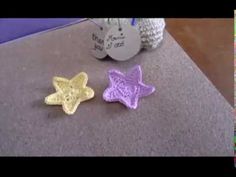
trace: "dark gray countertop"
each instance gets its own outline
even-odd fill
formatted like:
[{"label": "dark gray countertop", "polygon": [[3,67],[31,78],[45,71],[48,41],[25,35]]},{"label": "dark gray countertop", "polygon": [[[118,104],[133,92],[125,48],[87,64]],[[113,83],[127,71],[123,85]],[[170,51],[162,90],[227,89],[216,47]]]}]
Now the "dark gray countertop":
[{"label": "dark gray countertop", "polygon": [[[178,156],[233,156],[233,119],[232,108],[222,96],[170,35],[166,31],[163,43],[156,51],[143,51],[132,59],[126,62],[116,62],[112,60],[99,61],[91,56],[88,49],[88,31],[94,25],[86,22],[69,27],[6,44],[0,46],[0,155],[46,155],[50,156],[59,155],[65,156],[70,155],[101,155]],[[141,99],[137,110],[130,110],[118,103],[107,103],[103,101],[102,94],[108,83],[107,71],[112,67],[124,71],[136,64],[142,65],[144,83],[154,85],[157,90],[151,96]],[[54,92],[52,81],[52,76],[60,76],[70,78],[82,71],[86,72],[89,77],[88,85],[95,90],[95,98],[81,104],[73,116],[66,116],[60,106],[48,106],[44,104],[44,97]]]}]

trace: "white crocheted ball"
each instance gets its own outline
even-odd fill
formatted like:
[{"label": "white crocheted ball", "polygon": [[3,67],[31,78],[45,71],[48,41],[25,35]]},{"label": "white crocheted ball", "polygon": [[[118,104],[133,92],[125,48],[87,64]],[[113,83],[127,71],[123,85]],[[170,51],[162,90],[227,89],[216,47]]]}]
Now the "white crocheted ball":
[{"label": "white crocheted ball", "polygon": [[141,41],[142,47],[142,48],[149,49],[155,49],[161,42],[163,38],[163,34],[165,26],[165,22],[163,18],[153,18],[151,19],[147,18],[143,18],[138,20],[138,24],[137,24],[139,29],[142,42]]}]

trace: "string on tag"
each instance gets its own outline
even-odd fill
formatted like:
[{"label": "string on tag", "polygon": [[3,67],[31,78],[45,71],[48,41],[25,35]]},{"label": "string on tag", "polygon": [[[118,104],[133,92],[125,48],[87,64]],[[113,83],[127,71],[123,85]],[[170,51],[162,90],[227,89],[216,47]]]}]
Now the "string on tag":
[{"label": "string on tag", "polygon": [[101,30],[103,30],[103,27],[97,23],[92,20],[93,19],[88,18],[89,21],[100,27]]},{"label": "string on tag", "polygon": [[131,25],[134,26],[135,26],[136,22],[136,18],[132,18]]},{"label": "string on tag", "polygon": [[118,21],[119,31],[121,31],[122,30],[120,20],[118,17]]}]

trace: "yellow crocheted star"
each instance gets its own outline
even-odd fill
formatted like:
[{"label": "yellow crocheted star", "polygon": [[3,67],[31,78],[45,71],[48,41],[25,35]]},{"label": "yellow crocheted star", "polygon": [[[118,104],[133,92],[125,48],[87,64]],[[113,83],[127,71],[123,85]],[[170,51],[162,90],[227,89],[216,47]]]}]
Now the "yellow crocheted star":
[{"label": "yellow crocheted star", "polygon": [[94,92],[92,88],[86,86],[88,79],[88,77],[86,73],[82,72],[75,76],[70,80],[60,77],[54,77],[53,80],[53,85],[56,91],[56,92],[50,95],[45,98],[45,103],[49,105],[62,105],[62,107],[65,113],[70,115],[74,114],[77,108],[81,102],[88,100],[94,97]]}]

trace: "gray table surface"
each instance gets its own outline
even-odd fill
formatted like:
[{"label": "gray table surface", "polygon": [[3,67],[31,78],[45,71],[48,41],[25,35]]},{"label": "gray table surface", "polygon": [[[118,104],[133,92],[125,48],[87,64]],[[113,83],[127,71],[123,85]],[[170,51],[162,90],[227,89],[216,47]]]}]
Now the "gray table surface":
[{"label": "gray table surface", "polygon": [[[15,41],[0,46],[0,155],[5,156],[86,156],[176,156],[233,156],[233,121],[232,108],[217,90],[170,35],[166,32],[161,46],[153,51],[143,51],[129,61],[123,62],[116,62],[112,60],[99,61],[91,56],[88,49],[88,31],[94,27],[88,22],[84,22],[69,27]],[[141,99],[137,110],[130,110],[118,103],[107,103],[103,101],[102,94],[108,83],[107,72],[111,67],[124,71],[136,64],[141,64],[144,83],[154,85],[157,90],[152,96]],[[86,72],[89,77],[88,85],[95,89],[95,98],[81,104],[73,116],[66,116],[60,106],[48,106],[44,104],[44,97],[54,92],[52,81],[52,76],[60,76],[70,78],[82,71]]]}]

